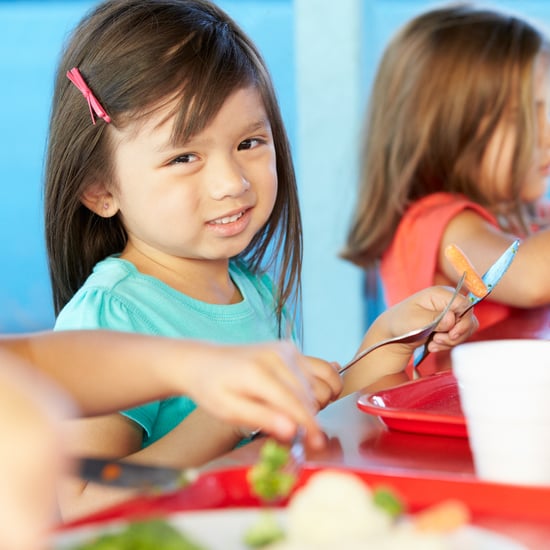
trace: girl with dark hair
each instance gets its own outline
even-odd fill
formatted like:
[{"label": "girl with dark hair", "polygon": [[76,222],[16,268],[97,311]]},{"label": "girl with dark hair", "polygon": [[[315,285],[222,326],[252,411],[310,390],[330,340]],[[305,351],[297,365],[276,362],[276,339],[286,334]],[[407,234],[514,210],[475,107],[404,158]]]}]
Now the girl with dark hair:
[{"label": "girl with dark hair", "polygon": [[[61,59],[54,95],[46,175],[46,235],[57,318],[56,329],[109,329],[236,344],[268,342],[296,334],[291,317],[293,302],[299,301],[302,235],[296,183],[288,141],[268,70],[252,42],[224,12],[206,0],[111,0],[100,5],[79,24]],[[107,455],[182,467],[203,463],[229,450],[250,434],[220,421],[186,397],[178,395],[114,415],[75,422],[73,442],[75,453]],[[448,289],[439,288],[426,290],[383,316],[366,335],[364,345],[425,325],[448,304],[451,294]],[[401,371],[406,366],[414,345],[383,348],[352,368],[344,377],[344,394],[357,389],[388,373]],[[119,493],[108,495],[106,489],[78,484],[63,493],[62,509],[73,516],[121,498]],[[466,338],[476,325],[471,315],[457,322],[452,311],[440,326],[431,350],[448,347]],[[335,387],[326,381],[327,361],[312,358],[307,364],[312,373],[315,407],[320,409],[337,397]],[[465,307],[461,300],[453,304],[453,312]]]}]

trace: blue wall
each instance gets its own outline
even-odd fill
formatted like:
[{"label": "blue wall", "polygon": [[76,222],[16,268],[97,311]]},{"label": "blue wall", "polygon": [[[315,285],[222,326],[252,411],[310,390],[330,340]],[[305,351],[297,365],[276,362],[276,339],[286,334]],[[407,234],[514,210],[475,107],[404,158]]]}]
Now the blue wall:
[{"label": "blue wall", "polygon": [[[0,243],[2,254],[0,273],[0,332],[16,332],[49,328],[53,322],[53,312],[43,236],[42,191],[43,162],[54,71],[63,42],[72,28],[95,1],[0,1],[0,104],[2,108],[0,116],[0,182],[3,198],[0,202]],[[253,38],[263,53],[272,73],[291,140],[295,132],[294,70],[292,48],[293,25],[292,4],[290,0],[233,1],[223,0],[218,4],[231,14]],[[277,32],[265,32],[269,28]]]},{"label": "blue wall", "polygon": [[[219,5],[237,20],[256,42],[270,67],[294,150],[304,221],[304,348],[307,353],[342,362],[353,355],[365,328],[361,272],[336,257],[345,235],[354,196],[359,124],[377,61],[388,39],[404,22],[418,13],[441,2],[425,0],[234,0],[218,0]],[[0,1],[0,140],[0,182],[2,193],[0,204],[0,244],[3,255],[0,264],[0,332],[16,332],[49,328],[54,323],[42,228],[42,169],[53,74],[61,46],[68,32],[95,0]],[[550,0],[500,0],[486,5],[515,10],[547,27],[550,20]],[[380,301],[366,301],[369,320],[379,312]]]}]

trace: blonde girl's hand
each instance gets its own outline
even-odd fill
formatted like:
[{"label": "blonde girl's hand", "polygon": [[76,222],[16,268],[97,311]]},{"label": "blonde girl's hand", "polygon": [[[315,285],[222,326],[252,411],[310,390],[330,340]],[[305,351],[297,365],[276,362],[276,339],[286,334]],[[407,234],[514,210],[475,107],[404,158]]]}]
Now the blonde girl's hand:
[{"label": "blonde girl's hand", "polygon": [[324,437],[314,417],[321,404],[334,398],[340,389],[340,381],[336,370],[327,363],[323,365],[303,356],[292,343],[285,341],[263,344],[239,346],[196,345],[197,361],[186,360],[185,377],[186,392],[206,410],[223,421],[253,430],[257,428],[283,441],[289,441],[296,432],[298,425],[306,428],[308,445],[317,449],[324,445]]}]

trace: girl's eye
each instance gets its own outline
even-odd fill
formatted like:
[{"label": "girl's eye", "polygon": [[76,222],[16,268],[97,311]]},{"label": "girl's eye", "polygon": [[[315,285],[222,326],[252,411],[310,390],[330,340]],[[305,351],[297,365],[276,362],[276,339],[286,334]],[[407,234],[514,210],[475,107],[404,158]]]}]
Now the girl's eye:
[{"label": "girl's eye", "polygon": [[252,149],[259,146],[260,145],[265,142],[264,140],[257,138],[251,138],[243,141],[239,144],[238,149],[239,150],[245,150]]},{"label": "girl's eye", "polygon": [[171,164],[183,164],[192,162],[197,159],[197,155],[196,155],[189,153],[188,154],[184,154],[177,157],[173,159],[170,163]]}]

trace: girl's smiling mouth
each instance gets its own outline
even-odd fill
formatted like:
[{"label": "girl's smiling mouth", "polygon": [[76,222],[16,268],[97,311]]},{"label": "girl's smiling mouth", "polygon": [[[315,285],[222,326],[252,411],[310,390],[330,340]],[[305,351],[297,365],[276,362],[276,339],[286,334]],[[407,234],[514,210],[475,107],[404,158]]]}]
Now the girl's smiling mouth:
[{"label": "girl's smiling mouth", "polygon": [[229,216],[227,216],[213,220],[214,221],[208,222],[217,225],[221,224],[223,225],[237,221],[237,220],[243,216],[244,212],[245,211],[240,211],[239,213]]},{"label": "girl's smiling mouth", "polygon": [[209,221],[205,224],[212,230],[215,231],[218,235],[226,237],[237,235],[246,229],[251,219],[252,208],[248,207],[235,211]]}]

